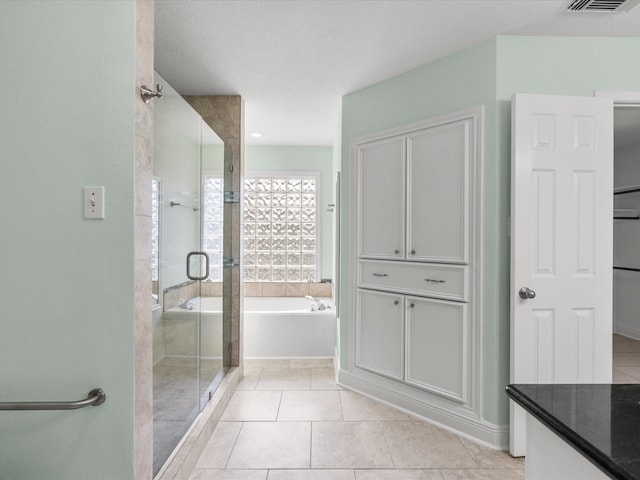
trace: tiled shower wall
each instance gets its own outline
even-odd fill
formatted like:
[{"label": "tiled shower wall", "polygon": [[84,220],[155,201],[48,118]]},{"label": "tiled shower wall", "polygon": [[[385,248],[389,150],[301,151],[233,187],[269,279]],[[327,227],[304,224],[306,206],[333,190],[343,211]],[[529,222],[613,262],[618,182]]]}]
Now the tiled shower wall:
[{"label": "tiled shower wall", "polygon": [[[236,95],[221,95],[219,96],[184,96],[185,100],[200,114],[202,118],[224,142],[224,190],[232,192],[240,192],[244,173],[244,110],[242,98]],[[223,295],[223,327],[225,340],[231,346],[230,351],[225,348],[224,364],[229,367],[242,365],[242,324],[243,306],[241,300],[243,293],[241,270],[238,266],[223,269],[224,288]],[[224,258],[239,262],[241,254],[241,217],[242,203],[224,203],[224,227],[223,252]]]},{"label": "tiled shower wall", "polygon": [[154,59],[154,0],[136,0],[136,70],[135,87],[132,93],[136,97],[135,106],[134,223],[134,252],[135,324],[135,353],[136,357],[135,374],[135,450],[136,462],[135,479],[146,480],[152,478],[152,466],[153,462],[152,379],[151,261],[149,253],[151,249],[151,188],[153,153],[153,112],[152,103],[146,105],[140,97],[138,88],[142,85],[153,85],[154,75],[153,65]]},{"label": "tiled shower wall", "polygon": [[244,295],[251,297],[301,297],[306,295],[310,295],[316,297],[331,297],[332,293],[331,283],[302,283],[296,282],[288,283],[266,282],[244,282]]}]

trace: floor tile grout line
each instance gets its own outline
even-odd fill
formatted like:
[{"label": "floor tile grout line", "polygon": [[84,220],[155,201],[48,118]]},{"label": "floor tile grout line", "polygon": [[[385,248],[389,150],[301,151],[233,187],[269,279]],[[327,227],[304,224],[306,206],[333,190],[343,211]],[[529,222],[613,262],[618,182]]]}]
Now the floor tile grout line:
[{"label": "floor tile grout line", "polygon": [[615,370],[621,368],[638,368],[639,372],[638,374],[634,374],[626,372],[620,371],[618,373],[623,375],[628,376],[637,380],[640,381],[640,371],[640,366],[614,366],[613,368],[615,374]]},{"label": "floor tile grout line", "polygon": [[281,390],[277,409],[275,419],[274,421],[279,422],[280,411],[282,404],[284,391]]},{"label": "floor tile grout line", "polygon": [[244,428],[245,422],[240,422],[241,424],[236,435],[232,446],[230,450],[225,463],[224,470],[227,470],[230,459],[236,446],[242,430]]},{"label": "floor tile grout line", "polygon": [[313,426],[314,422],[312,420],[310,423],[310,428],[309,449],[309,469],[312,469],[313,461],[312,463],[313,453]]},{"label": "floor tile grout line", "polygon": [[386,433],[386,428],[382,428],[382,424],[380,422],[376,422],[377,427],[380,431],[382,434],[383,439],[390,458],[391,458],[392,464],[394,469],[397,469],[396,461],[395,461],[391,448],[390,448]]},{"label": "floor tile grout line", "polygon": [[470,451],[469,450],[462,439],[456,435],[456,437],[459,442],[462,446],[464,450],[469,456],[476,466],[476,467],[473,468],[479,468],[480,466],[479,462],[477,460],[475,455]]}]

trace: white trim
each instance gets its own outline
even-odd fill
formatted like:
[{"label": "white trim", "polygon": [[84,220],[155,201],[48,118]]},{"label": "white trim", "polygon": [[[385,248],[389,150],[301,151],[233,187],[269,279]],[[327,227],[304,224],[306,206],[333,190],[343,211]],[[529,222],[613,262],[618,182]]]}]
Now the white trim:
[{"label": "white trim", "polygon": [[597,97],[608,98],[613,99],[614,107],[627,106],[640,106],[640,91],[594,91],[592,96]]},{"label": "white trim", "polygon": [[379,132],[361,135],[352,139],[351,144],[353,153],[353,146],[381,140],[398,135],[408,135],[425,129],[456,122],[467,119],[479,119],[483,120],[484,114],[484,105],[480,105],[471,108],[438,116],[386,130]]},{"label": "white trim", "polygon": [[[640,91],[594,91],[593,94],[596,97],[613,98],[613,103],[614,113],[616,107],[627,107],[640,108]],[[640,339],[640,330],[639,328],[620,323],[614,316],[613,325],[614,334],[618,334],[636,339]],[[615,164],[615,154],[614,156],[614,166]],[[614,150],[615,148],[615,139],[614,141]]]},{"label": "white trim", "polygon": [[[495,425],[482,420],[483,360],[482,343],[483,333],[483,256],[483,230],[482,215],[484,203],[483,193],[484,169],[484,105],[467,109],[380,132],[360,136],[352,139],[350,164],[351,184],[350,206],[351,212],[349,222],[351,233],[349,240],[349,314],[348,337],[349,346],[346,369],[341,369],[339,373],[340,383],[345,387],[366,393],[380,400],[490,444],[495,447],[504,448],[508,447],[508,426]],[[473,120],[471,153],[473,157],[469,167],[470,224],[469,229],[470,254],[469,263],[471,270],[469,296],[469,319],[470,337],[469,354],[471,377],[468,394],[468,403],[464,405],[425,392],[404,383],[379,376],[356,367],[356,326],[358,243],[358,216],[356,212],[358,203],[358,147],[395,136],[406,135],[428,128],[468,119]]]},{"label": "white trim", "polygon": [[387,385],[381,385],[377,382],[352,373],[341,368],[338,372],[338,385],[366,396],[412,416],[416,416],[422,420],[476,441],[484,443],[493,448],[504,450],[508,449],[509,435],[509,426],[492,424],[477,417],[464,408],[452,409],[447,405],[438,404],[437,402],[425,403],[404,392]]},{"label": "white trim", "polygon": [[618,334],[627,337],[637,340],[640,340],[640,328],[633,326],[625,325],[627,324],[616,323],[614,326],[614,334]]}]

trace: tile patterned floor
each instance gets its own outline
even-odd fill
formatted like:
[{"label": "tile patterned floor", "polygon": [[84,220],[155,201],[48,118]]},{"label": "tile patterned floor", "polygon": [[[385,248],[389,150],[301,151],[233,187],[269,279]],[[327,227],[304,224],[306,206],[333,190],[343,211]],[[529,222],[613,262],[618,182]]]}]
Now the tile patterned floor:
[{"label": "tile patterned floor", "polygon": [[[342,389],[335,384],[331,361],[303,360],[246,361],[244,377],[191,475],[190,480],[518,480],[524,479],[523,459],[513,459],[507,453],[491,449],[419,420],[361,395]],[[614,334],[613,343],[613,383],[640,383],[640,341]]]},{"label": "tile patterned floor", "polygon": [[613,383],[620,384],[636,384],[640,383],[640,341],[619,335],[613,335]]},{"label": "tile patterned floor", "polygon": [[192,473],[190,480],[518,480],[524,479],[523,460],[511,458],[507,453],[490,449],[424,422],[361,395],[342,389],[335,384],[332,363],[324,360],[256,361],[246,360],[245,375]]}]

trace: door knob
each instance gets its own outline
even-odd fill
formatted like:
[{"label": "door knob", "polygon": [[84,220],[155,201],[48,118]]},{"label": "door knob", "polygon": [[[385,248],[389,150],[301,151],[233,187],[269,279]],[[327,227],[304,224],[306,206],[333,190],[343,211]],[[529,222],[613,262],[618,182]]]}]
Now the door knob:
[{"label": "door knob", "polygon": [[532,290],[527,287],[522,287],[519,291],[519,295],[521,299],[532,299],[536,297],[536,291]]}]

